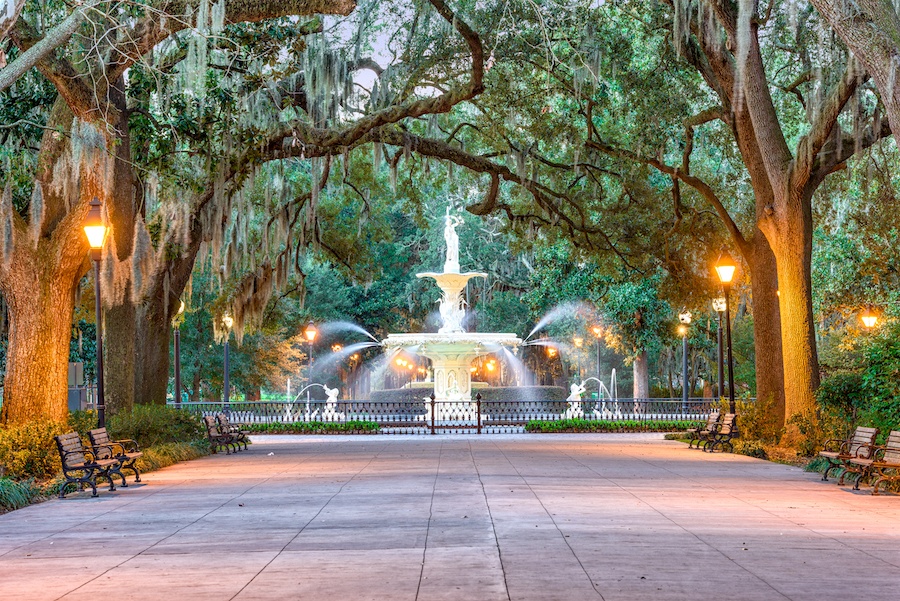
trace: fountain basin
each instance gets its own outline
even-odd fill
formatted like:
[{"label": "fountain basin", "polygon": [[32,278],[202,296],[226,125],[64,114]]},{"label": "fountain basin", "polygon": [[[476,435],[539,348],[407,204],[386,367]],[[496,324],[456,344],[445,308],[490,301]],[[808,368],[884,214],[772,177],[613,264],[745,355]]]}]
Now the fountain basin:
[{"label": "fountain basin", "polygon": [[391,334],[382,342],[383,346],[388,349],[402,349],[407,352],[428,358],[432,363],[435,397],[438,401],[471,401],[471,362],[476,358],[504,347],[514,349],[523,341],[514,333],[490,333],[448,332],[446,333],[413,333]]}]

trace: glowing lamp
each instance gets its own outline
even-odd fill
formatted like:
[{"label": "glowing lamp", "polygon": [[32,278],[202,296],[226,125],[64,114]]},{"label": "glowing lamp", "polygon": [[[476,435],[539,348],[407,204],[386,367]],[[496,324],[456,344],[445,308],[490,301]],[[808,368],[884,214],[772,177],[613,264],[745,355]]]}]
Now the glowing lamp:
[{"label": "glowing lamp", "polygon": [[726,309],[726,300],[724,297],[720,297],[712,300],[712,305],[713,309],[718,313],[723,313]]},{"label": "glowing lamp", "polygon": [[90,208],[84,222],[83,227],[91,249],[97,251],[102,249],[108,229],[104,223],[101,209],[102,205],[96,197],[90,203]]},{"label": "glowing lamp", "polygon": [[679,314],[679,321],[683,324],[687,325],[691,323],[692,319],[692,315],[689,311],[685,311]]},{"label": "glowing lamp", "polygon": [[685,325],[679,325],[677,329],[679,335],[684,336],[686,336],[688,329]]},{"label": "glowing lamp", "polygon": [[727,251],[722,251],[715,264],[715,269],[721,282],[724,284],[730,284],[734,277],[737,265],[733,259]]},{"label": "glowing lamp", "polygon": [[597,325],[599,326],[593,326],[592,329],[593,334],[598,338],[601,338],[603,334],[603,330],[601,326]]},{"label": "glowing lamp", "polygon": [[583,338],[579,337],[576,337],[572,339],[574,344],[577,348],[581,348],[583,344]]},{"label": "glowing lamp", "polygon": [[309,343],[312,344],[317,336],[318,332],[313,322],[314,321],[310,321],[304,331],[304,334]]},{"label": "glowing lamp", "polygon": [[868,328],[873,328],[877,323],[878,319],[877,315],[867,308],[860,316],[862,323]]}]

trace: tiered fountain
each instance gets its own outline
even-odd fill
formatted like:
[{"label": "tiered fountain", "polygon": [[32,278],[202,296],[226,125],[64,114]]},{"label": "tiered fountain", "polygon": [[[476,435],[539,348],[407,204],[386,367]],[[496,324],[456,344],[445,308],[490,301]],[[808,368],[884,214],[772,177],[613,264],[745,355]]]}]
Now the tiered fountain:
[{"label": "tiered fountain", "polygon": [[390,334],[382,343],[391,353],[401,348],[410,353],[426,357],[432,361],[435,400],[464,402],[472,400],[470,367],[473,360],[481,355],[507,348],[514,349],[523,341],[513,333],[473,333],[464,331],[466,308],[462,293],[469,279],[476,277],[486,277],[486,273],[476,272],[460,273],[459,256],[459,242],[456,229],[462,222],[461,218],[450,214],[449,207],[445,219],[444,237],[446,242],[446,256],[442,273],[418,273],[417,278],[433,278],[442,292],[439,311],[442,325],[437,333],[418,333]]}]

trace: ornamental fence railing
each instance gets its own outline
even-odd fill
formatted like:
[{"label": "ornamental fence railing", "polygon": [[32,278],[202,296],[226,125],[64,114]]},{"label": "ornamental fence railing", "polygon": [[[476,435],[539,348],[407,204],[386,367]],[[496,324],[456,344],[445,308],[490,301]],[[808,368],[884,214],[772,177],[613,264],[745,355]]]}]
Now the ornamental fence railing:
[{"label": "ornamental fence railing", "polygon": [[186,402],[168,404],[203,416],[227,413],[231,422],[243,424],[278,424],[322,422],[327,423],[345,423],[353,421],[377,422],[381,433],[422,434],[444,432],[510,433],[521,432],[530,420],[553,422],[569,419],[616,422],[637,421],[701,421],[720,400],[715,398],[690,398],[686,404],[681,398],[621,398],[617,400],[585,400],[579,403],[563,401],[500,401],[496,400],[399,402],[360,400],[341,400],[331,403],[321,400],[276,401]]}]

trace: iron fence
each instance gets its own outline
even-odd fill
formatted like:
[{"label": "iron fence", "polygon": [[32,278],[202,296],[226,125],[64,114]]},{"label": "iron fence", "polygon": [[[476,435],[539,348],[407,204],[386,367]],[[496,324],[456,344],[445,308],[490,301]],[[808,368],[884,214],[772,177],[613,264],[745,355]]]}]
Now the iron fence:
[{"label": "iron fence", "polygon": [[505,433],[522,432],[529,420],[554,421],[569,419],[582,419],[592,421],[702,420],[719,401],[715,398],[691,398],[687,404],[680,398],[651,398],[645,399],[621,398],[617,400],[585,400],[579,403],[560,401],[487,401],[478,399],[470,401],[397,402],[362,400],[349,400],[330,403],[323,400],[281,401],[249,401],[179,403],[182,409],[204,416],[227,413],[231,422],[243,424],[277,424],[322,422],[327,423],[345,423],[353,421],[377,422],[382,433],[426,433],[449,432]]}]

